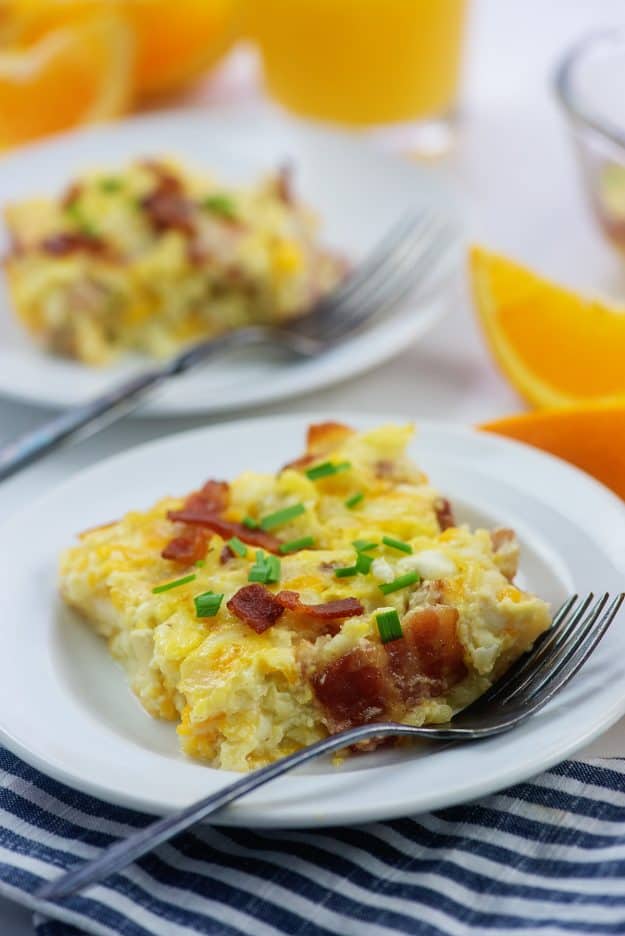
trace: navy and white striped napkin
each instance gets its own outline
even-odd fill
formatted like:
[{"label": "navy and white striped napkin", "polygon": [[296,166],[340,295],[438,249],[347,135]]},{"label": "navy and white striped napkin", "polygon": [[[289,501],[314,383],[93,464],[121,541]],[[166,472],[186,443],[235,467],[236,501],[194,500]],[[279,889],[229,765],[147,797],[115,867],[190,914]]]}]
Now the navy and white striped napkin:
[{"label": "navy and white striped napkin", "polygon": [[81,933],[132,936],[190,936],[197,933],[224,936],[361,936],[503,934],[521,935],[625,934],[625,758],[566,762],[533,780],[478,802],[420,816],[364,826],[304,831],[262,831],[201,827],[167,845],[108,882],[58,905],[42,907],[31,896],[37,885],[150,820],[146,815],[104,803],[51,780],[0,748],[0,893],[33,908],[38,936],[76,936]]}]

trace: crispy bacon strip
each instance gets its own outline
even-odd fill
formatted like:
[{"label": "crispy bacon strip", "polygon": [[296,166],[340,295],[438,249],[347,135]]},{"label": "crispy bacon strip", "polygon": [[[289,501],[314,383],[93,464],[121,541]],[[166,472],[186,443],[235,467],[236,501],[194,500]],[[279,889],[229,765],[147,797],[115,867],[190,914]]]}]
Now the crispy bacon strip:
[{"label": "crispy bacon strip", "polygon": [[323,620],[335,620],[361,615],[365,612],[363,605],[355,598],[351,597],[313,605],[301,602],[299,594],[293,591],[280,591],[275,598],[281,603],[284,608],[290,611],[302,613]]},{"label": "crispy bacon strip", "polygon": [[207,533],[198,528],[190,528],[185,534],[174,538],[165,546],[161,553],[163,558],[172,560],[185,565],[190,565],[205,557],[208,540]]},{"label": "crispy bacon strip", "polygon": [[463,648],[457,634],[458,611],[448,606],[416,610],[405,617],[402,626],[404,636],[385,645],[391,677],[397,688],[403,703],[409,706],[423,699],[441,695],[463,678],[467,671],[464,663]]},{"label": "crispy bacon strip", "polygon": [[226,520],[216,514],[211,514],[200,508],[196,509],[185,509],[168,512],[168,518],[174,521],[206,527],[219,535],[225,540],[236,537],[249,545],[275,553],[279,552],[280,542],[274,535],[261,530],[251,530],[240,523]]},{"label": "crispy bacon strip", "polygon": [[65,231],[54,234],[44,238],[40,245],[41,250],[53,256],[64,256],[81,251],[99,255],[110,253],[109,247],[101,238],[82,232]]},{"label": "crispy bacon strip", "polygon": [[195,234],[195,226],[193,222],[193,203],[186,197],[180,180],[157,162],[146,161],[144,164],[155,174],[157,183],[153,191],[142,199],[141,206],[146,213],[153,228],[158,232],[169,230],[177,230],[190,237]]},{"label": "crispy bacon strip", "polygon": [[260,584],[252,584],[243,587],[237,591],[227,603],[228,610],[253,629],[256,633],[261,634],[275,623],[282,615],[285,609],[275,596]]},{"label": "crispy bacon strip", "polygon": [[381,719],[388,709],[390,687],[383,668],[383,648],[371,645],[356,647],[338,658],[312,677],[312,686],[316,696],[324,711],[328,727],[332,734],[347,728]]}]

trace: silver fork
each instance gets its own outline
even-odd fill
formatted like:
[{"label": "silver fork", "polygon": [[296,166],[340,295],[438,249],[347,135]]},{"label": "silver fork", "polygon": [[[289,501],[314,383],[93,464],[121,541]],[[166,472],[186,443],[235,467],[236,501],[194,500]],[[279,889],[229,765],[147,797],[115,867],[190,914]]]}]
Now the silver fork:
[{"label": "silver fork", "polygon": [[131,378],[88,402],[71,408],[32,431],[0,448],[0,481],[4,480],[60,445],[73,439],[90,435],[136,408],[147,395],[165,384],[169,379],[185,373],[223,352],[264,343],[280,346],[294,355],[305,358],[317,356],[347,338],[373,319],[391,311],[420,283],[424,285],[455,237],[451,223],[440,219],[428,209],[418,213],[410,212],[395,225],[370,256],[339,287],[316,303],[306,314],[280,327],[257,325],[229,332],[217,338],[201,342],[187,349],[163,365]]},{"label": "silver fork", "polygon": [[576,594],[562,606],[554,618],[551,628],[536,641],[533,649],[517,661],[491,689],[458,715],[450,725],[415,727],[394,723],[374,723],[350,729],[324,739],[243,777],[204,799],[174,814],[156,821],[139,831],[105,849],[96,859],[84,863],[40,887],[36,892],[37,898],[50,901],[66,897],[119,871],[140,857],[223,807],[272,780],[317,757],[331,753],[362,741],[391,736],[406,736],[438,741],[463,741],[483,739],[512,729],[538,711],[565,686],[590,656],[617,613],[625,597],[622,593],[610,602],[608,593],[597,600],[590,594],[581,601]]}]

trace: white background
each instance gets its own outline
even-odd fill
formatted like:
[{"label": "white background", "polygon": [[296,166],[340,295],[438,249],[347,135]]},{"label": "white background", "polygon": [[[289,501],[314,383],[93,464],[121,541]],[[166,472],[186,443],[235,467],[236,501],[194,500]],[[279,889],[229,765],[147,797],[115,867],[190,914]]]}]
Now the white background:
[{"label": "white background", "polygon": [[[620,0],[473,0],[464,89],[463,129],[450,165],[467,196],[468,227],[472,237],[496,249],[507,251],[565,282],[622,299],[625,295],[625,267],[602,241],[587,210],[565,124],[549,85],[555,64],[565,47],[589,31],[624,22],[625,8]],[[289,412],[356,410],[391,413],[416,419],[424,417],[471,423],[523,408],[517,396],[498,375],[484,349],[466,296],[452,314],[420,343],[377,371],[338,387],[291,402]],[[0,516],[6,515],[68,475],[111,454],[163,434],[205,424],[205,419],[128,420],[93,439],[57,454],[5,484],[0,488]],[[47,414],[41,410],[0,400],[0,443],[35,426]],[[25,936],[32,933],[30,914],[0,899],[0,932],[5,936]],[[595,742],[585,754],[625,754],[625,720]],[[284,406],[265,408],[264,413],[284,411]]]}]

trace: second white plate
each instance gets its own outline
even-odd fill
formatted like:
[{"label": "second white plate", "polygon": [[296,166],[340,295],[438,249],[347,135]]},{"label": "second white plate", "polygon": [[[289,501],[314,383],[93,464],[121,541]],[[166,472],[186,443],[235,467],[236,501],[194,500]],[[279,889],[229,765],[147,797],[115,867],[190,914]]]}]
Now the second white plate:
[{"label": "second white plate", "polygon": [[[457,219],[455,200],[437,172],[379,151],[344,134],[332,133],[257,112],[187,110],[125,120],[110,126],[78,131],[39,145],[27,147],[4,160],[0,183],[0,205],[11,200],[61,190],[75,173],[94,165],[119,165],[134,157],[166,153],[208,170],[231,182],[249,181],[286,162],[294,166],[297,191],[321,215],[323,239],[356,261],[365,255],[409,206],[433,205],[442,218]],[[450,291],[442,289],[408,301],[392,316],[373,325],[314,360],[296,361],[265,348],[229,355],[171,383],[142,409],[143,414],[166,415],[229,411],[269,403],[336,383],[385,361],[423,333],[446,311]],[[64,407],[87,400],[139,369],[149,367],[150,360],[129,360],[98,370],[40,352],[15,322],[6,291],[0,286],[0,394],[44,405]],[[450,244],[449,256],[439,260],[449,270],[459,244]]]},{"label": "second white plate", "polygon": [[[105,643],[62,606],[57,594],[58,553],[73,541],[77,531],[121,515],[130,508],[144,509],[164,493],[185,493],[210,477],[232,477],[245,468],[272,472],[303,448],[304,419],[286,417],[236,423],[179,435],[135,449],[76,476],[0,527],[0,541],[5,545],[0,571],[0,732],[2,742],[34,766],[60,780],[106,800],[159,814],[177,809],[218,789],[234,776],[191,761],[180,753],[173,724],[149,719],[134,698],[119,667],[110,659]],[[249,826],[302,827],[373,821],[439,808],[473,798],[530,777],[569,755],[610,726],[625,710],[625,615],[620,615],[585,668],[548,707],[515,731],[480,743],[444,748],[409,748],[349,758],[340,769],[326,762],[273,782],[220,814],[220,822]],[[459,518],[473,525],[507,525],[517,529],[522,547],[521,583],[558,606],[572,591],[621,591],[625,567],[625,507],[614,495],[579,471],[536,450],[490,435],[441,424],[423,424],[410,452],[455,504]],[[373,426],[385,418],[337,414],[357,427]]]}]

